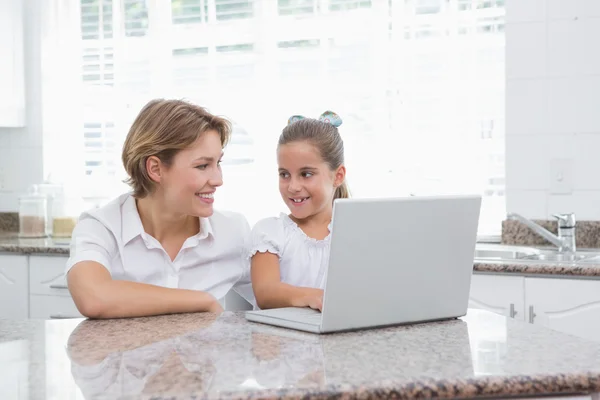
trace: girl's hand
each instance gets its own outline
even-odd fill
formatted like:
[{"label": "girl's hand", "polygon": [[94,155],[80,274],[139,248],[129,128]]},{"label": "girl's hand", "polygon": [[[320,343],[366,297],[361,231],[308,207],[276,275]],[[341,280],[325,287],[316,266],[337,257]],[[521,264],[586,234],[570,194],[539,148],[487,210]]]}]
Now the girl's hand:
[{"label": "girl's hand", "polygon": [[322,289],[315,289],[309,288],[311,289],[307,289],[308,293],[305,297],[305,302],[304,306],[321,311],[322,311],[323,298],[324,292]]}]

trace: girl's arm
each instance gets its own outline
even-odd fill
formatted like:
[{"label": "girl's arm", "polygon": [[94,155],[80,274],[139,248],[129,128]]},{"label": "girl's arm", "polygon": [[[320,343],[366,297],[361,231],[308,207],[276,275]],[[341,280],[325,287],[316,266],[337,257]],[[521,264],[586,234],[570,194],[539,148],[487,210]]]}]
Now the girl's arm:
[{"label": "girl's arm", "polygon": [[298,287],[281,282],[279,260],[277,255],[269,253],[261,253],[257,252],[252,258],[251,265],[251,277],[253,290],[258,306],[262,309],[289,307],[308,307],[320,310],[322,309],[323,290],[319,289],[304,287]]},{"label": "girl's arm", "polygon": [[80,313],[88,318],[116,318],[149,316],[165,314],[206,311],[211,312],[221,312],[222,308],[216,299],[208,293],[194,290],[174,289],[147,284],[128,281],[113,280],[108,270],[102,264],[92,261],[83,261],[74,265],[68,273],[67,278],[69,290]]}]

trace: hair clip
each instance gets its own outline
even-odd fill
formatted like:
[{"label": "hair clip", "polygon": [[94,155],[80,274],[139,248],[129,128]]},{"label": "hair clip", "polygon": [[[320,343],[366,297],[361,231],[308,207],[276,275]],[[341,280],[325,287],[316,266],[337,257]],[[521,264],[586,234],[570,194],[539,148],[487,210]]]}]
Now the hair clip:
[{"label": "hair clip", "polygon": [[323,122],[328,123],[334,126],[335,127],[339,127],[342,123],[343,122],[341,118],[335,113],[331,111],[325,111],[324,113],[320,115],[318,119]]},{"label": "hair clip", "polygon": [[305,117],[300,115],[293,115],[295,116],[291,116],[288,120],[288,125],[289,125],[300,120],[305,119]]},{"label": "hair clip", "polygon": [[[339,127],[343,122],[341,118],[335,113],[331,111],[326,111],[318,117],[319,121],[333,125],[335,127]],[[306,118],[306,117],[299,115],[293,115],[288,120],[288,125]]]}]

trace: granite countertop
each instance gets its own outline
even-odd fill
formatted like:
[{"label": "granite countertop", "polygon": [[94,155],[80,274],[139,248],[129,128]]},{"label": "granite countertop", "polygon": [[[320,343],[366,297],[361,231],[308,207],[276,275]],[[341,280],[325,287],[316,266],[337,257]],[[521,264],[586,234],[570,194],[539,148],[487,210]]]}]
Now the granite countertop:
[{"label": "granite countertop", "polygon": [[563,276],[577,278],[600,279],[600,262],[597,264],[576,262],[566,263],[557,262],[553,263],[538,261],[505,261],[485,262],[475,260],[473,271],[477,273],[500,274],[529,275]]},{"label": "granite countertop", "polygon": [[[479,273],[529,275],[543,275],[566,276],[581,278],[596,279],[600,279],[600,261],[598,264],[582,263],[575,262],[571,263],[558,263],[534,261],[489,261],[484,262],[476,260],[474,264],[474,272]],[[70,238],[62,239],[54,239],[50,238],[42,239],[30,239],[18,238],[16,233],[0,232],[0,253],[5,252],[27,254],[42,254],[69,255],[69,248]]]},{"label": "granite countertop", "polygon": [[60,254],[69,255],[69,250],[70,238],[52,239],[54,238],[19,238],[17,233],[13,232],[0,232],[0,253],[3,252],[27,254],[37,253],[46,254]]},{"label": "granite countertop", "polygon": [[[247,322],[241,313],[171,315],[158,317],[114,320],[0,321],[0,353],[9,356],[0,358],[2,371],[26,370],[19,383],[30,398],[72,398],[80,390],[84,398],[231,399],[285,398],[289,399],[338,397],[351,398],[471,398],[487,396],[496,397],[599,392],[600,388],[600,344],[592,342],[480,310],[470,310],[467,316],[457,320],[320,336]],[[0,380],[0,393],[10,393],[16,383],[9,379]]]}]

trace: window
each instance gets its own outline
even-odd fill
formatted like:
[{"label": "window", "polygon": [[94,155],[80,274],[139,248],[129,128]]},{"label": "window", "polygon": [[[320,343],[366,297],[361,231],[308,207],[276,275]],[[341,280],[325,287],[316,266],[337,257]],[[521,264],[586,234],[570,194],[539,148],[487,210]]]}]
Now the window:
[{"label": "window", "polygon": [[277,137],[290,114],[316,116],[328,109],[338,112],[344,120],[341,131],[345,140],[349,185],[354,195],[370,197],[441,193],[482,193],[484,197],[480,227],[480,234],[498,234],[504,214],[504,0],[416,0],[392,1],[350,0],[81,0],[81,81],[83,85],[84,122],[81,130],[86,178],[85,195],[92,200],[110,198],[126,187],[121,184],[106,186],[125,178],[120,161],[121,144],[135,115],[151,97],[187,98],[233,120],[235,130],[224,161],[225,185],[218,190],[217,205],[244,212],[251,222],[285,209],[278,193],[274,150]]},{"label": "window", "polygon": [[298,16],[304,14],[313,14],[315,11],[315,7],[318,0],[278,0],[278,11],[279,15],[283,16],[287,15],[294,16]]}]

